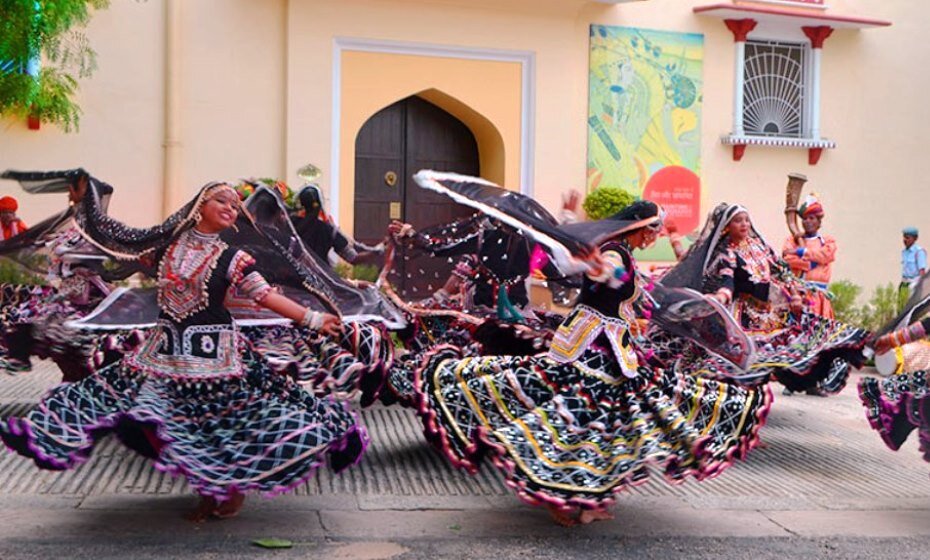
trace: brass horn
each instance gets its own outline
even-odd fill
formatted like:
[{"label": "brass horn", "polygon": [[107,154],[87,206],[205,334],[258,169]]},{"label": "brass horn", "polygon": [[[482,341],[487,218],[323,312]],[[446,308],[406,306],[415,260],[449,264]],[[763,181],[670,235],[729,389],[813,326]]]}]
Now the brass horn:
[{"label": "brass horn", "polygon": [[798,173],[790,173],[788,176],[788,182],[786,188],[786,206],[784,212],[788,229],[797,242],[802,237],[802,232],[798,222],[798,207],[802,190],[804,185],[808,180],[805,175]]}]

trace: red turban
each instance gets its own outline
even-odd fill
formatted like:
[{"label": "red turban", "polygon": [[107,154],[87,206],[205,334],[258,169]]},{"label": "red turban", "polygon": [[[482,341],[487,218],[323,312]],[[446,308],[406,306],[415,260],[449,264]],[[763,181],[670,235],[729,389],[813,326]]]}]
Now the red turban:
[{"label": "red turban", "polygon": [[16,199],[10,196],[5,196],[0,199],[0,211],[5,211],[16,212],[18,209],[18,203]]}]

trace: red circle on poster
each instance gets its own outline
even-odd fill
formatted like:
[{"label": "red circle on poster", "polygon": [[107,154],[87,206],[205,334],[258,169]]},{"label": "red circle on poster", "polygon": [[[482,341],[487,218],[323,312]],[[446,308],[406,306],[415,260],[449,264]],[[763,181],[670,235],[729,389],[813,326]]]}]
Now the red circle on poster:
[{"label": "red circle on poster", "polygon": [[647,182],[643,194],[643,198],[655,202],[664,208],[667,213],[667,218],[675,222],[679,233],[686,235],[694,231],[700,225],[700,179],[692,170],[679,166],[667,166],[652,175]]}]

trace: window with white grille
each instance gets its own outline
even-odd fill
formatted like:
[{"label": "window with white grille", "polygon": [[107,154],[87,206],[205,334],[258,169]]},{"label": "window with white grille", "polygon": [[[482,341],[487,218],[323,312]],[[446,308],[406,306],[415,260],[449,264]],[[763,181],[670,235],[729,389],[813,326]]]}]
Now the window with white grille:
[{"label": "window with white grille", "polygon": [[804,138],[809,136],[808,63],[809,44],[774,41],[748,40],[745,45],[744,81],[743,92],[743,127],[745,136],[792,138]]}]

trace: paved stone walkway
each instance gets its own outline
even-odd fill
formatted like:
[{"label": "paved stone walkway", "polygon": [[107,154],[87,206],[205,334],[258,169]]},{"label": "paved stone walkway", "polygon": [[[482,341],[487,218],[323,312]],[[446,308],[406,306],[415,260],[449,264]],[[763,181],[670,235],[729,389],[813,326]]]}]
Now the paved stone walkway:
[{"label": "paved stone walkway", "polygon": [[[0,451],[0,543],[54,539],[58,542],[80,541],[96,534],[139,540],[168,539],[279,536],[302,542],[315,539],[347,539],[352,542],[394,542],[405,539],[439,539],[461,544],[461,539],[549,538],[554,535],[572,535],[571,539],[609,537],[830,538],[930,537],[930,465],[921,459],[913,440],[897,453],[888,450],[866,424],[854,387],[858,374],[839,397],[778,396],[769,421],[762,433],[768,448],[759,449],[714,480],[670,485],[658,477],[622,496],[614,510],[616,520],[568,530],[553,526],[544,512],[516,501],[493,469],[485,468],[474,477],[453,469],[424,443],[416,417],[404,409],[375,407],[362,413],[374,441],[361,464],[337,477],[325,471],[292,494],[271,500],[252,499],[238,519],[194,527],[179,518],[194,502],[184,482],[154,470],[149,463],[109,440],[100,446],[86,464],[71,472],[38,471],[28,460]],[[22,413],[59,379],[54,366],[41,362],[32,373],[0,378],[0,417]]]}]

